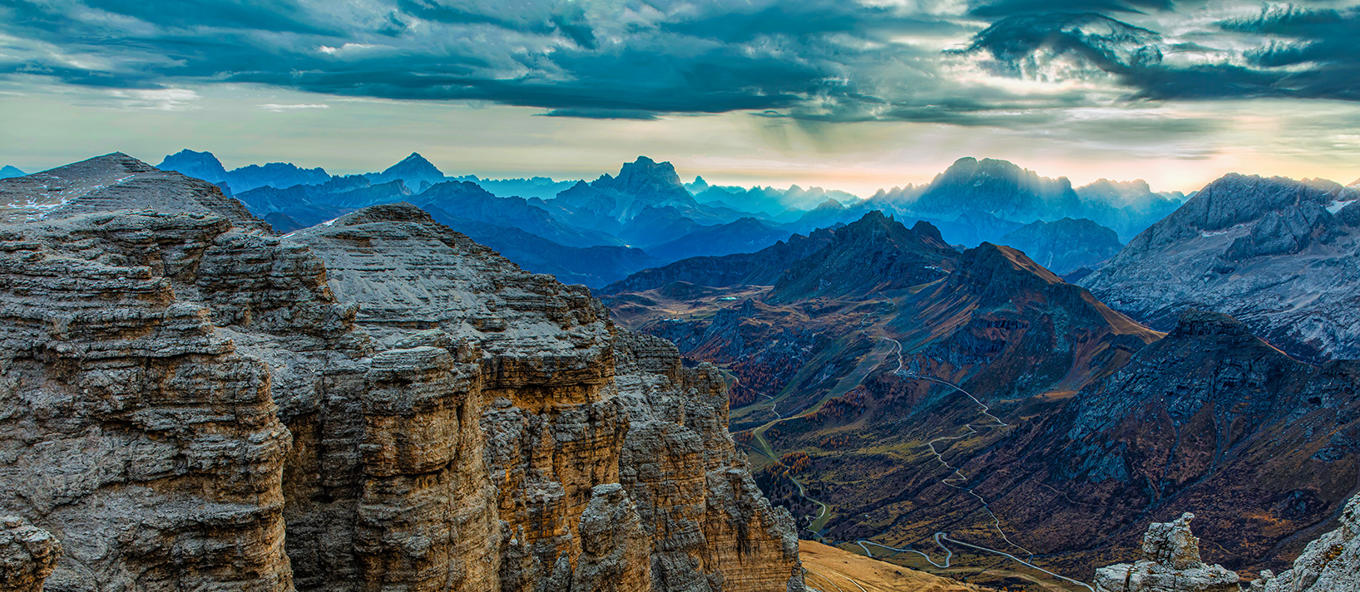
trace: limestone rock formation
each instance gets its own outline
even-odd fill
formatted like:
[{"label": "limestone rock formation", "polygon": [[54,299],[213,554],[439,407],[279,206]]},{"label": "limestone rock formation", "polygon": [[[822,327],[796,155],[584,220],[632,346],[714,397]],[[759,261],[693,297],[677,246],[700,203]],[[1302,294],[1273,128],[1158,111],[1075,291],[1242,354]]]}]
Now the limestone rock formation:
[{"label": "limestone rock formation", "polygon": [[[373,207],[286,237],[276,237],[213,187],[113,154],[52,172],[46,189],[35,188],[31,177],[0,182],[0,195],[14,204],[50,204],[0,225],[0,483],[0,513],[22,516],[62,540],[65,551],[47,582],[48,591],[209,589],[236,592],[307,590],[627,591],[802,590],[792,519],[762,498],[726,431],[727,394],[713,368],[683,369],[673,345],[619,331],[587,290],[524,271],[408,204]],[[56,183],[79,190],[65,196],[45,194]]]},{"label": "limestone rock formation", "polygon": [[1201,559],[1197,539],[1191,532],[1189,525],[1194,516],[1187,512],[1171,523],[1154,523],[1150,525],[1142,544],[1143,558],[1132,564],[1120,564],[1097,569],[1094,582],[1097,592],[1236,592],[1239,588],[1237,574],[1217,565],[1205,565]]},{"label": "limestone rock formation", "polygon": [[25,519],[14,516],[2,516],[0,520],[0,589],[15,592],[42,592],[44,580],[51,574],[62,551],[60,543],[49,533],[30,524]]},{"label": "limestone rock formation", "polygon": [[1350,500],[1341,514],[1340,527],[1323,535],[1309,544],[1294,563],[1292,568],[1277,575],[1266,570],[1261,573],[1262,578],[1252,582],[1248,592],[1360,592],[1360,495]]}]

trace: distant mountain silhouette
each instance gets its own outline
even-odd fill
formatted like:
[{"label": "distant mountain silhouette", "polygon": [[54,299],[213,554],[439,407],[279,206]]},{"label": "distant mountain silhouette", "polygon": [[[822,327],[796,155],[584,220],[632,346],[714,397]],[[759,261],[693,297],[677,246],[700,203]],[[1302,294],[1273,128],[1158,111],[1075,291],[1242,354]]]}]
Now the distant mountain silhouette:
[{"label": "distant mountain silhouette", "polygon": [[233,194],[267,186],[278,188],[326,183],[332,177],[320,168],[305,169],[290,163],[270,163],[262,166],[254,164],[228,171],[211,152],[197,152],[185,149],[178,153],[167,156],[157,168],[174,171],[223,186]]},{"label": "distant mountain silhouette", "polygon": [[926,190],[909,205],[914,213],[926,215],[948,215],[970,210],[985,212],[1008,220],[1027,222],[1037,219],[1053,219],[1080,214],[1081,203],[1067,178],[1049,179],[1004,160],[961,158],[934,179]]},{"label": "distant mountain silhouette", "polygon": [[380,173],[370,173],[366,175],[374,184],[402,181],[408,187],[418,192],[423,190],[422,184],[434,185],[446,181],[446,175],[417,152],[413,152],[408,156]]},{"label": "distant mountain silhouette", "polygon": [[1064,218],[1053,222],[1037,221],[1002,236],[1001,243],[1024,252],[1027,256],[1059,275],[1065,275],[1084,267],[1089,268],[1097,267],[1116,254],[1123,245],[1114,231],[1087,219]]}]

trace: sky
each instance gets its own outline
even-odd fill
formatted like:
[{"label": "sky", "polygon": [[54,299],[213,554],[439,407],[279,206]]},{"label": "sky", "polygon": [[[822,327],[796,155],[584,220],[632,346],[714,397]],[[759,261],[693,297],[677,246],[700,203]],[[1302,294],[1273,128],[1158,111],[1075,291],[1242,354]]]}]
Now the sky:
[{"label": "sky", "polygon": [[820,186],[869,195],[876,189],[925,182],[962,156],[1001,158],[1078,185],[1100,178],[1148,180],[1156,189],[1191,191],[1227,172],[1329,178],[1346,184],[1360,176],[1360,3],[1320,0],[1290,4],[1226,0],[390,0],[0,0],[0,161],[31,172],[117,150],[153,163],[183,148],[212,151],[228,168],[278,160],[345,173],[380,170],[417,150],[451,176],[593,178],[641,155],[672,161],[686,181],[700,173],[711,183]]}]

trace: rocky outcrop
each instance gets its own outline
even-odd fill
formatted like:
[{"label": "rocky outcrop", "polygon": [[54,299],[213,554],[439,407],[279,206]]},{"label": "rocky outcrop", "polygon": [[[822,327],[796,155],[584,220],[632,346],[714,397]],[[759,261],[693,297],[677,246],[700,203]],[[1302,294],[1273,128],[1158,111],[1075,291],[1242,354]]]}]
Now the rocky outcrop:
[{"label": "rocky outcrop", "polygon": [[[1207,566],[1200,560],[1197,540],[1190,532],[1188,525],[1194,515],[1187,513],[1173,523],[1151,524],[1143,543],[1143,559],[1133,564],[1121,564],[1098,569],[1095,576],[1096,592],[1132,592],[1147,591],[1170,592],[1235,592],[1242,590],[1236,574],[1217,565]],[[1248,592],[1353,592],[1360,590],[1360,497],[1354,497],[1346,505],[1339,516],[1339,527],[1310,542],[1290,568],[1277,575],[1270,570],[1261,570],[1261,576],[1244,589]]]},{"label": "rocky outcrop", "polygon": [[1291,568],[1277,575],[1267,570],[1261,572],[1261,578],[1252,582],[1248,592],[1360,592],[1360,497],[1355,497],[1348,502],[1341,514],[1339,527],[1325,534],[1307,546]]},{"label": "rocky outcrop", "polygon": [[[378,206],[280,239],[238,213],[216,188],[196,186],[177,209],[99,211],[100,204],[136,208],[136,193],[36,212],[29,223],[0,226],[0,483],[0,513],[20,515],[62,540],[65,550],[47,583],[47,590],[465,590],[469,591],[803,589],[790,519],[762,499],[726,432],[726,389],[713,368],[682,369],[673,346],[617,331],[588,291],[522,270],[409,205]],[[182,178],[117,155],[81,164],[100,171],[121,167],[153,186],[149,206],[174,197]],[[75,188],[99,185],[69,172],[59,177]],[[28,190],[5,181],[0,196]]]},{"label": "rocky outcrop", "polygon": [[1191,532],[1189,525],[1194,516],[1187,512],[1171,523],[1152,523],[1142,541],[1142,559],[1132,564],[1120,564],[1097,569],[1094,581],[1096,592],[1235,592],[1239,590],[1238,575],[1218,565],[1207,565],[1201,560],[1197,538]]},{"label": "rocky outcrop", "polygon": [[189,212],[208,212],[222,216],[238,227],[260,229],[265,227],[239,202],[224,196],[219,188],[210,183],[174,172],[160,170],[122,153],[115,153],[22,177],[7,179],[0,186],[0,203],[7,205],[0,213],[0,223],[28,222],[64,218],[76,215],[125,209],[153,209],[160,213]]},{"label": "rocky outcrop", "polygon": [[0,520],[0,589],[13,592],[42,592],[46,578],[51,574],[62,551],[60,543],[49,533],[30,524],[25,519],[15,516],[2,516]]},{"label": "rocky outcrop", "polygon": [[[706,590],[726,580],[745,581],[750,589],[778,589],[799,582],[790,521],[761,499],[726,431],[726,390],[714,370],[682,370],[675,347],[663,341],[614,331],[602,306],[582,288],[563,286],[547,276],[528,274],[509,266],[485,248],[438,225],[417,208],[401,205],[374,207],[289,237],[325,260],[337,298],[359,303],[358,323],[383,345],[476,343],[480,354],[467,357],[481,362],[483,411],[471,406],[465,412],[481,419],[485,460],[496,488],[492,499],[506,534],[499,556],[502,590],[542,590],[543,582],[591,581],[578,559],[583,552],[604,561],[610,557],[649,556],[651,587],[658,590]],[[590,552],[581,529],[593,506],[625,517],[633,507],[644,537],[595,531],[594,540],[618,542]],[[598,487],[620,483],[628,501]],[[627,530],[632,518],[607,522]]]}]

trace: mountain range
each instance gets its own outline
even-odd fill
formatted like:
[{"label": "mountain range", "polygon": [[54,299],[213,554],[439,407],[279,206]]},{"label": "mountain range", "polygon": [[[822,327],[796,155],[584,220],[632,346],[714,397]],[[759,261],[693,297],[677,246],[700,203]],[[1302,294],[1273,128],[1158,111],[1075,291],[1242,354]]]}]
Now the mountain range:
[{"label": "mountain range", "polygon": [[[1311,261],[1348,250],[1348,191],[1335,184],[1227,177],[1212,184],[1121,250],[1115,232],[1086,219],[1036,222],[1008,237],[1049,262],[1096,267],[1087,290],[1067,282],[1018,249],[987,243],[959,252],[928,222],[908,227],[878,212],[841,227],[796,236],[754,254],[691,258],[635,275],[599,290],[622,325],[673,340],[686,357],[718,365],[733,376],[731,430],[747,448],[761,489],[797,517],[804,536],[942,574],[971,569],[976,582],[998,585],[1047,581],[1042,569],[1081,580],[1094,568],[1133,551],[1147,525],[1193,510],[1202,535],[1216,543],[1206,556],[1242,573],[1287,567],[1307,540],[1335,524],[1336,513],[1360,488],[1360,374],[1352,361],[1321,362],[1316,351],[1295,352],[1272,333],[1269,315],[1242,318],[1153,298],[1217,285],[1185,267],[1246,257],[1254,271],[1223,286],[1263,286],[1286,269],[1307,279]],[[1311,290],[1318,307],[1355,298],[1357,281],[1343,264],[1330,265],[1333,283],[1294,281],[1288,289]],[[1239,299],[1201,298],[1222,308],[1274,304],[1274,292],[1240,288]],[[1333,358],[1351,357],[1340,338],[1320,345]],[[1070,261],[1044,251],[1071,236]],[[949,571],[920,559],[947,555],[954,561]],[[1342,319],[1352,310],[1332,304],[1327,313]],[[1145,297],[1157,307],[1133,307]],[[1355,324],[1333,323],[1336,333]]]},{"label": "mountain range", "polygon": [[288,163],[271,163],[264,165],[250,165],[227,171],[210,152],[197,152],[186,149],[166,157],[156,168],[174,171],[219,185],[229,194],[238,193],[265,186],[276,187],[286,187],[324,183],[331,178],[322,168],[307,169]]},{"label": "mountain range", "polygon": [[[661,265],[691,257],[751,253],[791,237],[852,222],[870,211],[883,210],[905,220],[930,222],[948,244],[970,247],[986,242],[1022,244],[1063,274],[1092,267],[1109,257],[1109,233],[1090,226],[1072,226],[1063,218],[1083,219],[1114,231],[1116,236],[1134,235],[1179,204],[1180,194],[1154,194],[1144,181],[1120,183],[1103,180],[1075,191],[1067,180],[1045,178],[1004,161],[962,158],[928,185],[883,191],[867,199],[824,189],[716,186],[699,177],[684,184],[672,164],[642,157],[592,181],[558,182],[547,178],[488,180],[469,175],[449,176],[416,152],[381,172],[332,178],[319,169],[302,169],[283,162],[226,171],[211,153],[184,151],[167,157],[161,166],[215,183],[240,197],[254,213],[286,232],[308,227],[364,206],[407,201],[426,208],[442,222],[481,238],[525,267],[597,288],[640,270],[637,265]],[[428,191],[449,193],[452,182],[478,206],[459,206]],[[1058,224],[1025,230],[1020,228],[1041,223]],[[619,249],[642,249],[643,255]]]}]

